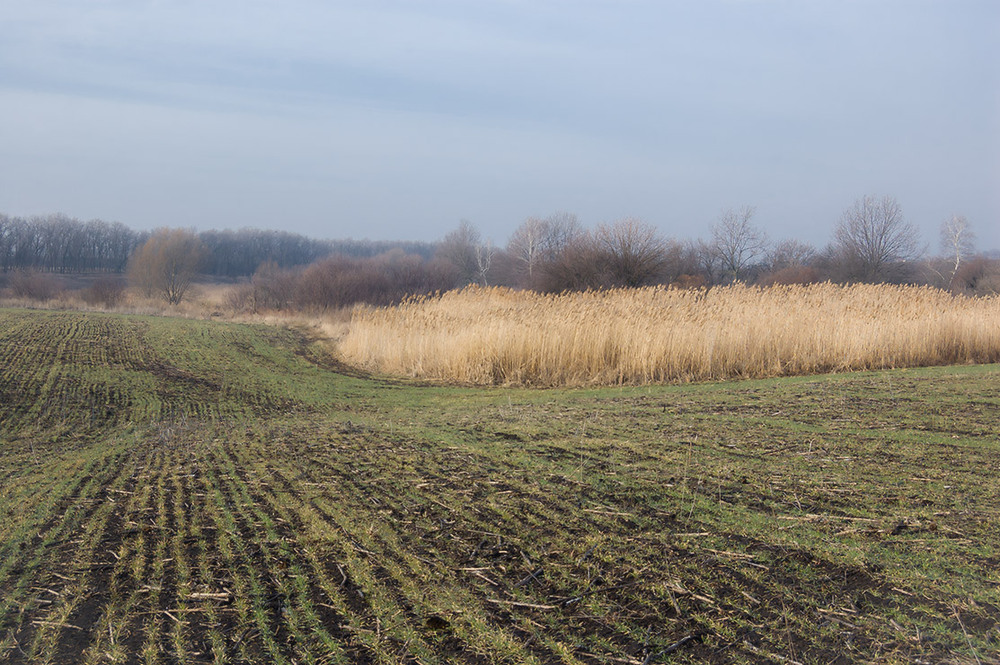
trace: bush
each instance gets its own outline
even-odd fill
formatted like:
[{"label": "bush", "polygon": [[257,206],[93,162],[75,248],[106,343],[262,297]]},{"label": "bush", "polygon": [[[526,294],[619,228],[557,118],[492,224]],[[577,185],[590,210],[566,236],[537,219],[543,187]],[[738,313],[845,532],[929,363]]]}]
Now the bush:
[{"label": "bush", "polygon": [[235,286],[226,293],[226,305],[236,313],[256,313],[269,310],[280,310],[287,307],[296,290],[296,276],[294,272],[280,269],[275,261],[268,261],[260,265],[249,281]]},{"label": "bush", "polygon": [[17,297],[43,302],[54,299],[61,291],[61,286],[58,279],[49,274],[25,270],[15,272],[8,280],[10,289],[13,295]]},{"label": "bush", "polygon": [[225,305],[234,313],[256,313],[253,289],[253,284],[247,283],[243,283],[235,286],[228,290],[225,295]]},{"label": "bush", "polygon": [[120,304],[124,298],[126,286],[124,280],[118,277],[106,276],[98,279],[90,286],[82,290],[81,297],[88,305],[95,306],[101,306],[112,308]]},{"label": "bush", "polygon": [[368,259],[361,259],[336,255],[313,264],[304,269],[296,282],[295,303],[300,308],[337,309],[359,303],[386,305],[397,303],[412,295],[423,295],[451,288],[455,283],[456,271],[453,266],[442,260],[425,261],[420,257],[394,250]]},{"label": "bush", "polygon": [[800,265],[793,265],[770,272],[763,275],[757,280],[757,284],[763,286],[786,285],[803,285],[819,282],[819,274],[816,269],[808,266]]},{"label": "bush", "polygon": [[263,263],[249,282],[234,286],[226,293],[226,306],[236,313],[256,313],[267,310],[297,309],[302,310],[322,310],[346,308],[358,303],[377,305],[389,305],[397,303],[412,295],[424,295],[446,290],[454,286],[457,276],[454,266],[440,259],[430,260],[398,250],[392,250],[374,257],[364,258],[351,257],[339,254],[313,263],[301,270],[282,270],[273,262]]}]

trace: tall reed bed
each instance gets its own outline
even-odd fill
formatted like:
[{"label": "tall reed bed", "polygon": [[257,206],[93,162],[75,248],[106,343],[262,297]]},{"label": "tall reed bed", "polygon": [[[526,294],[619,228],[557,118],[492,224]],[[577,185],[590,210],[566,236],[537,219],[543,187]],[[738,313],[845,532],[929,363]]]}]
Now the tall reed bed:
[{"label": "tall reed bed", "polygon": [[1000,297],[965,298],[927,287],[822,284],[760,288],[737,285],[701,290],[681,290],[658,287],[547,295],[496,288],[471,287],[386,308],[358,307],[339,349],[346,362],[377,372],[474,384],[569,385],[659,383],[774,376],[929,365],[1000,361]]}]

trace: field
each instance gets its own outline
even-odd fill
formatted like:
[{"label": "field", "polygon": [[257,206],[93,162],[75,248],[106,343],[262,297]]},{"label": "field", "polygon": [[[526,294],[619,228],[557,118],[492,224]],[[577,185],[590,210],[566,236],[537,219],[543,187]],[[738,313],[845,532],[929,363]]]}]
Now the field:
[{"label": "field", "polygon": [[696,290],[655,287],[546,295],[500,288],[469,288],[405,302],[392,308],[357,308],[339,350],[352,364],[385,373],[481,385],[585,386],[700,381],[953,364],[1000,362],[1000,296],[966,298],[928,287],[877,285],[841,286],[827,283],[801,286],[749,287],[741,284]]},{"label": "field", "polygon": [[154,317],[0,310],[0,663],[623,663],[1000,663],[1000,366],[973,365],[685,385],[545,390],[432,385],[368,376],[339,365],[310,331]]}]

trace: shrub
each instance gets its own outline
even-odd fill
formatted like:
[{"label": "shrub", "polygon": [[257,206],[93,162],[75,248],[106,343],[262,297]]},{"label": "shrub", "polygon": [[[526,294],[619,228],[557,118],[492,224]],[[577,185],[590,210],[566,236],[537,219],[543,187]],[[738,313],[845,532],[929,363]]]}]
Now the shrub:
[{"label": "shrub", "polygon": [[54,299],[62,290],[58,279],[52,275],[28,270],[16,271],[9,279],[8,283],[12,294],[17,297],[42,302]]},{"label": "shrub", "polygon": [[337,255],[313,264],[304,269],[295,284],[295,302],[298,307],[310,309],[338,309],[360,303],[387,305],[397,303],[410,295],[423,295],[447,289],[456,282],[455,267],[442,260],[425,261],[420,257],[395,250],[372,258],[361,259]]},{"label": "shrub", "polygon": [[757,283],[762,286],[787,285],[799,284],[801,285],[814,283],[819,281],[819,275],[817,270],[813,267],[801,265],[795,265],[786,267],[764,274],[758,279]]},{"label": "shrub", "polygon": [[118,306],[124,298],[126,287],[125,281],[118,277],[106,276],[99,278],[92,284],[81,292],[81,297],[88,305],[112,308]]}]

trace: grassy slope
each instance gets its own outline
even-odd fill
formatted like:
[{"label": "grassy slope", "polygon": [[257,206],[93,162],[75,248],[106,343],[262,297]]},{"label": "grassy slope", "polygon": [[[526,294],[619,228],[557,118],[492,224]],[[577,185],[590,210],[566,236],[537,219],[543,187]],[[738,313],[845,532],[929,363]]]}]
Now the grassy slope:
[{"label": "grassy slope", "polygon": [[267,328],[181,320],[7,310],[0,320],[0,662],[421,662],[659,663],[664,662],[994,662],[1000,647],[1000,481],[997,477],[1000,367],[961,367],[674,387],[547,391],[422,387],[345,375],[299,335]]}]

